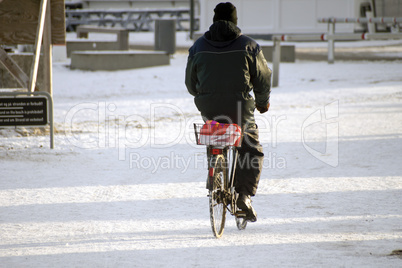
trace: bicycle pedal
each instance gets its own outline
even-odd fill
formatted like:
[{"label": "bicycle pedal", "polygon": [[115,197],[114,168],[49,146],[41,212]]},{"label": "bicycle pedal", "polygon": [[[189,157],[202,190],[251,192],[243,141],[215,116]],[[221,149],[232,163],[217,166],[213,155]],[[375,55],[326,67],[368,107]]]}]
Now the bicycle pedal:
[{"label": "bicycle pedal", "polygon": [[248,214],[244,211],[239,210],[239,211],[236,212],[235,215],[237,218],[245,218],[247,215]]}]

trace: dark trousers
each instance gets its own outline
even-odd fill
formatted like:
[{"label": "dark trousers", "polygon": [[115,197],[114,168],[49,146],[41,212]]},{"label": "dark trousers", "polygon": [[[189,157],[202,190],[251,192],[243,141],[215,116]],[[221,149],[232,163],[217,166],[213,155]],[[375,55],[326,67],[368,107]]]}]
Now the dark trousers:
[{"label": "dark trousers", "polygon": [[243,139],[242,144],[240,148],[238,148],[239,154],[236,168],[235,181],[235,186],[236,192],[241,193],[248,195],[254,196],[256,193],[261,174],[262,169],[263,165],[263,149],[259,142],[259,136],[258,129],[256,125],[252,127],[244,130],[243,135]]}]

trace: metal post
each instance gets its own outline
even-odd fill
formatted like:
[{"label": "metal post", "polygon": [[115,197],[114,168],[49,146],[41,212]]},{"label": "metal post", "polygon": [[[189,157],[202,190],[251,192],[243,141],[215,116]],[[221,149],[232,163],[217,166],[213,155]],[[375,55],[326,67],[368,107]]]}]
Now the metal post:
[{"label": "metal post", "polygon": [[273,62],[273,78],[272,85],[273,87],[277,87],[279,83],[279,68],[280,62],[281,46],[281,42],[279,38],[275,37],[274,37],[273,56],[272,54]]},{"label": "metal post", "polygon": [[[333,40],[332,38],[328,40],[328,62],[329,64],[333,64],[334,62],[334,38]],[[332,20],[328,23],[328,35],[334,35],[335,31],[335,22],[336,21]]]},{"label": "metal post", "polygon": [[49,112],[50,136],[50,148],[53,149],[54,149],[54,117],[53,115],[54,111],[54,107],[52,95],[46,92],[44,92],[45,94],[44,93],[45,97],[47,95],[49,102]]},{"label": "metal post", "polygon": [[193,38],[195,25],[193,24],[195,24],[194,17],[194,0],[190,0],[190,39],[192,40]]}]

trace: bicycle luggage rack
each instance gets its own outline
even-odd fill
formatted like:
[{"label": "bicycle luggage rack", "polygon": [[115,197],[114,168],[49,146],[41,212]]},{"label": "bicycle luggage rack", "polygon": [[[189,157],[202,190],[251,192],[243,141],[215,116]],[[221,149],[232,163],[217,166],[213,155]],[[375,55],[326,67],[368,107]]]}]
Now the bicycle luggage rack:
[{"label": "bicycle luggage rack", "polygon": [[201,140],[202,129],[205,124],[194,123],[194,131],[197,145],[204,145],[216,147],[224,147],[231,146],[240,147],[242,142],[242,134],[241,132],[240,140],[236,142],[235,141],[235,145],[232,140],[235,135],[237,135],[236,131],[232,130],[227,131],[223,134],[219,129],[210,135],[203,135]]}]

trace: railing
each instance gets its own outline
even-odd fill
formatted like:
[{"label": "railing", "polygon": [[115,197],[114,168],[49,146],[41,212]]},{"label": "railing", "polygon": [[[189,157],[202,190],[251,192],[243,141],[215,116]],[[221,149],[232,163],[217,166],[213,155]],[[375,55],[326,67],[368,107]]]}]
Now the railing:
[{"label": "railing", "polygon": [[[326,41],[328,41],[328,62],[333,64],[334,60],[334,40],[369,40],[400,39],[401,37],[399,30],[399,23],[402,22],[402,18],[392,17],[372,17],[372,12],[366,12],[366,17],[358,18],[322,18],[318,19],[318,23],[328,23],[328,33],[326,37]],[[335,23],[368,23],[369,34],[335,34]],[[389,34],[387,33],[375,33],[374,23],[391,23],[397,31],[394,33]]]},{"label": "railing", "polygon": [[360,18],[337,18],[331,17],[333,18],[319,18],[318,21],[320,23],[394,23],[392,24],[400,23],[402,22],[402,18],[394,17],[384,17],[364,18],[366,17]]},{"label": "railing", "polygon": [[[272,39],[274,40],[273,57],[273,71],[272,86],[277,87],[279,83],[279,66],[280,60],[281,42],[285,42],[300,41],[304,42],[315,41],[328,41],[328,63],[334,63],[334,41],[347,41],[370,40],[379,40],[402,39],[402,33],[399,32],[399,25],[402,21],[402,18],[393,18],[389,17],[387,18],[334,18],[318,19],[318,22],[323,23],[328,23],[328,33],[314,34],[294,34],[274,35]],[[376,33],[372,32],[360,34],[361,33],[335,33],[335,23],[391,23],[395,26],[397,26],[398,32],[392,33]]]}]

